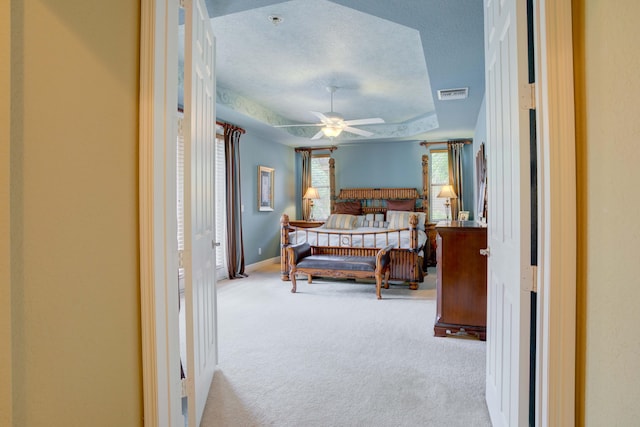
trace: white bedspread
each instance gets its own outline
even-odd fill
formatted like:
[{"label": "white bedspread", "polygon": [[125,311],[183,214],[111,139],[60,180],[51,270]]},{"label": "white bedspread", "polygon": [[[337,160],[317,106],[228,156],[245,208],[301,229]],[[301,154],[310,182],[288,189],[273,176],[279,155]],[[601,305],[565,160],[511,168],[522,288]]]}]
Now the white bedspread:
[{"label": "white bedspread", "polygon": [[[396,247],[405,248],[410,248],[410,231],[408,230],[387,232],[387,229],[368,227],[362,227],[351,230],[328,229],[321,227],[316,228],[299,228],[295,231],[290,232],[289,237],[289,243],[294,244],[308,242],[312,245],[317,246],[367,247],[373,247],[380,248],[392,244]],[[426,232],[417,229],[418,237],[418,249],[422,249],[427,239]],[[359,234],[372,231],[375,234]]]}]

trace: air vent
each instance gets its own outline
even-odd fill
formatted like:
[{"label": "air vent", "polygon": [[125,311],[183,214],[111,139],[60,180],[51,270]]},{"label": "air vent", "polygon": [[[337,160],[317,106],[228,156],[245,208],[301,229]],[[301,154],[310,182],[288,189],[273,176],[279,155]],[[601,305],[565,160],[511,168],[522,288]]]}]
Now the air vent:
[{"label": "air vent", "polygon": [[438,90],[438,99],[443,101],[448,100],[453,100],[466,99],[468,96],[468,88],[455,88],[457,89],[452,89]]}]

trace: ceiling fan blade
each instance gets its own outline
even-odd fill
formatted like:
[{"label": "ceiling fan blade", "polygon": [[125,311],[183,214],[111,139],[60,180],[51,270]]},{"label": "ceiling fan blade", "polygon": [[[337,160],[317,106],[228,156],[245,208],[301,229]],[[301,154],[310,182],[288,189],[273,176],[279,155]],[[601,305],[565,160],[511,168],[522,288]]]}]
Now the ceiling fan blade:
[{"label": "ceiling fan blade", "polygon": [[363,136],[370,136],[374,135],[374,133],[360,129],[347,126],[348,127],[343,128],[343,131],[349,132],[355,134]]},{"label": "ceiling fan blade", "polygon": [[321,121],[325,122],[329,120],[329,118],[324,114],[319,112],[311,111],[309,112],[311,113],[318,117]]},{"label": "ceiling fan blade", "polygon": [[319,126],[324,126],[324,124],[322,123],[310,123],[306,124],[301,124],[281,125],[274,125],[273,127],[277,128],[292,127],[300,127]]},{"label": "ceiling fan blade", "polygon": [[366,119],[348,120],[344,122],[347,125],[359,125],[374,124],[385,123],[385,121],[381,118],[368,118]]},{"label": "ceiling fan blade", "polygon": [[311,140],[314,140],[321,139],[324,135],[323,131],[321,130],[312,137]]}]

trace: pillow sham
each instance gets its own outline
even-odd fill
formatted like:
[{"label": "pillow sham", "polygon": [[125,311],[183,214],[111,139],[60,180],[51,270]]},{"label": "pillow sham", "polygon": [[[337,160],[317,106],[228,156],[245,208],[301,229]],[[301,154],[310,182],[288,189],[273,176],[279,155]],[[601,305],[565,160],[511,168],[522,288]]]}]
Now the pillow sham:
[{"label": "pillow sham", "polygon": [[362,213],[362,208],[360,202],[355,201],[353,202],[343,202],[335,203],[334,208],[334,214],[340,214],[361,215]]},{"label": "pillow sham", "polygon": [[387,210],[398,211],[413,211],[415,207],[415,199],[410,199],[408,200],[387,200]]},{"label": "pillow sham", "polygon": [[409,228],[409,219],[412,214],[417,216],[418,221],[417,225],[417,229],[424,231],[425,229],[426,214],[423,212],[392,211],[387,211],[388,229],[394,229]]},{"label": "pillow sham", "polygon": [[358,217],[354,215],[346,214],[331,214],[325,223],[324,227],[330,229],[352,229],[356,228]]}]

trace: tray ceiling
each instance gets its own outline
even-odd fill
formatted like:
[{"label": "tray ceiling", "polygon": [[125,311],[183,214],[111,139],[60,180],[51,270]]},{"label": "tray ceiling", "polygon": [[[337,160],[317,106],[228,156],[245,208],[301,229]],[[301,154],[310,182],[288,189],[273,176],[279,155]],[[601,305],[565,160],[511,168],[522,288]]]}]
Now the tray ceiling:
[{"label": "tray ceiling", "polygon": [[[273,125],[315,123],[319,120],[309,111],[328,112],[331,106],[328,86],[337,86],[332,107],[348,120],[378,117],[385,119],[385,123],[357,127],[373,132],[375,136],[363,137],[343,132],[333,143],[337,144],[370,141],[412,141],[472,137],[484,93],[483,20],[481,0],[432,1],[426,0],[400,1],[361,1],[296,0],[284,2],[251,0],[208,0],[207,4],[216,38],[217,96],[217,114],[219,119],[241,126],[264,137],[294,146],[326,145],[328,140],[309,141],[317,131],[317,127],[274,128]],[[467,99],[438,101],[437,90],[469,87]]]}]

